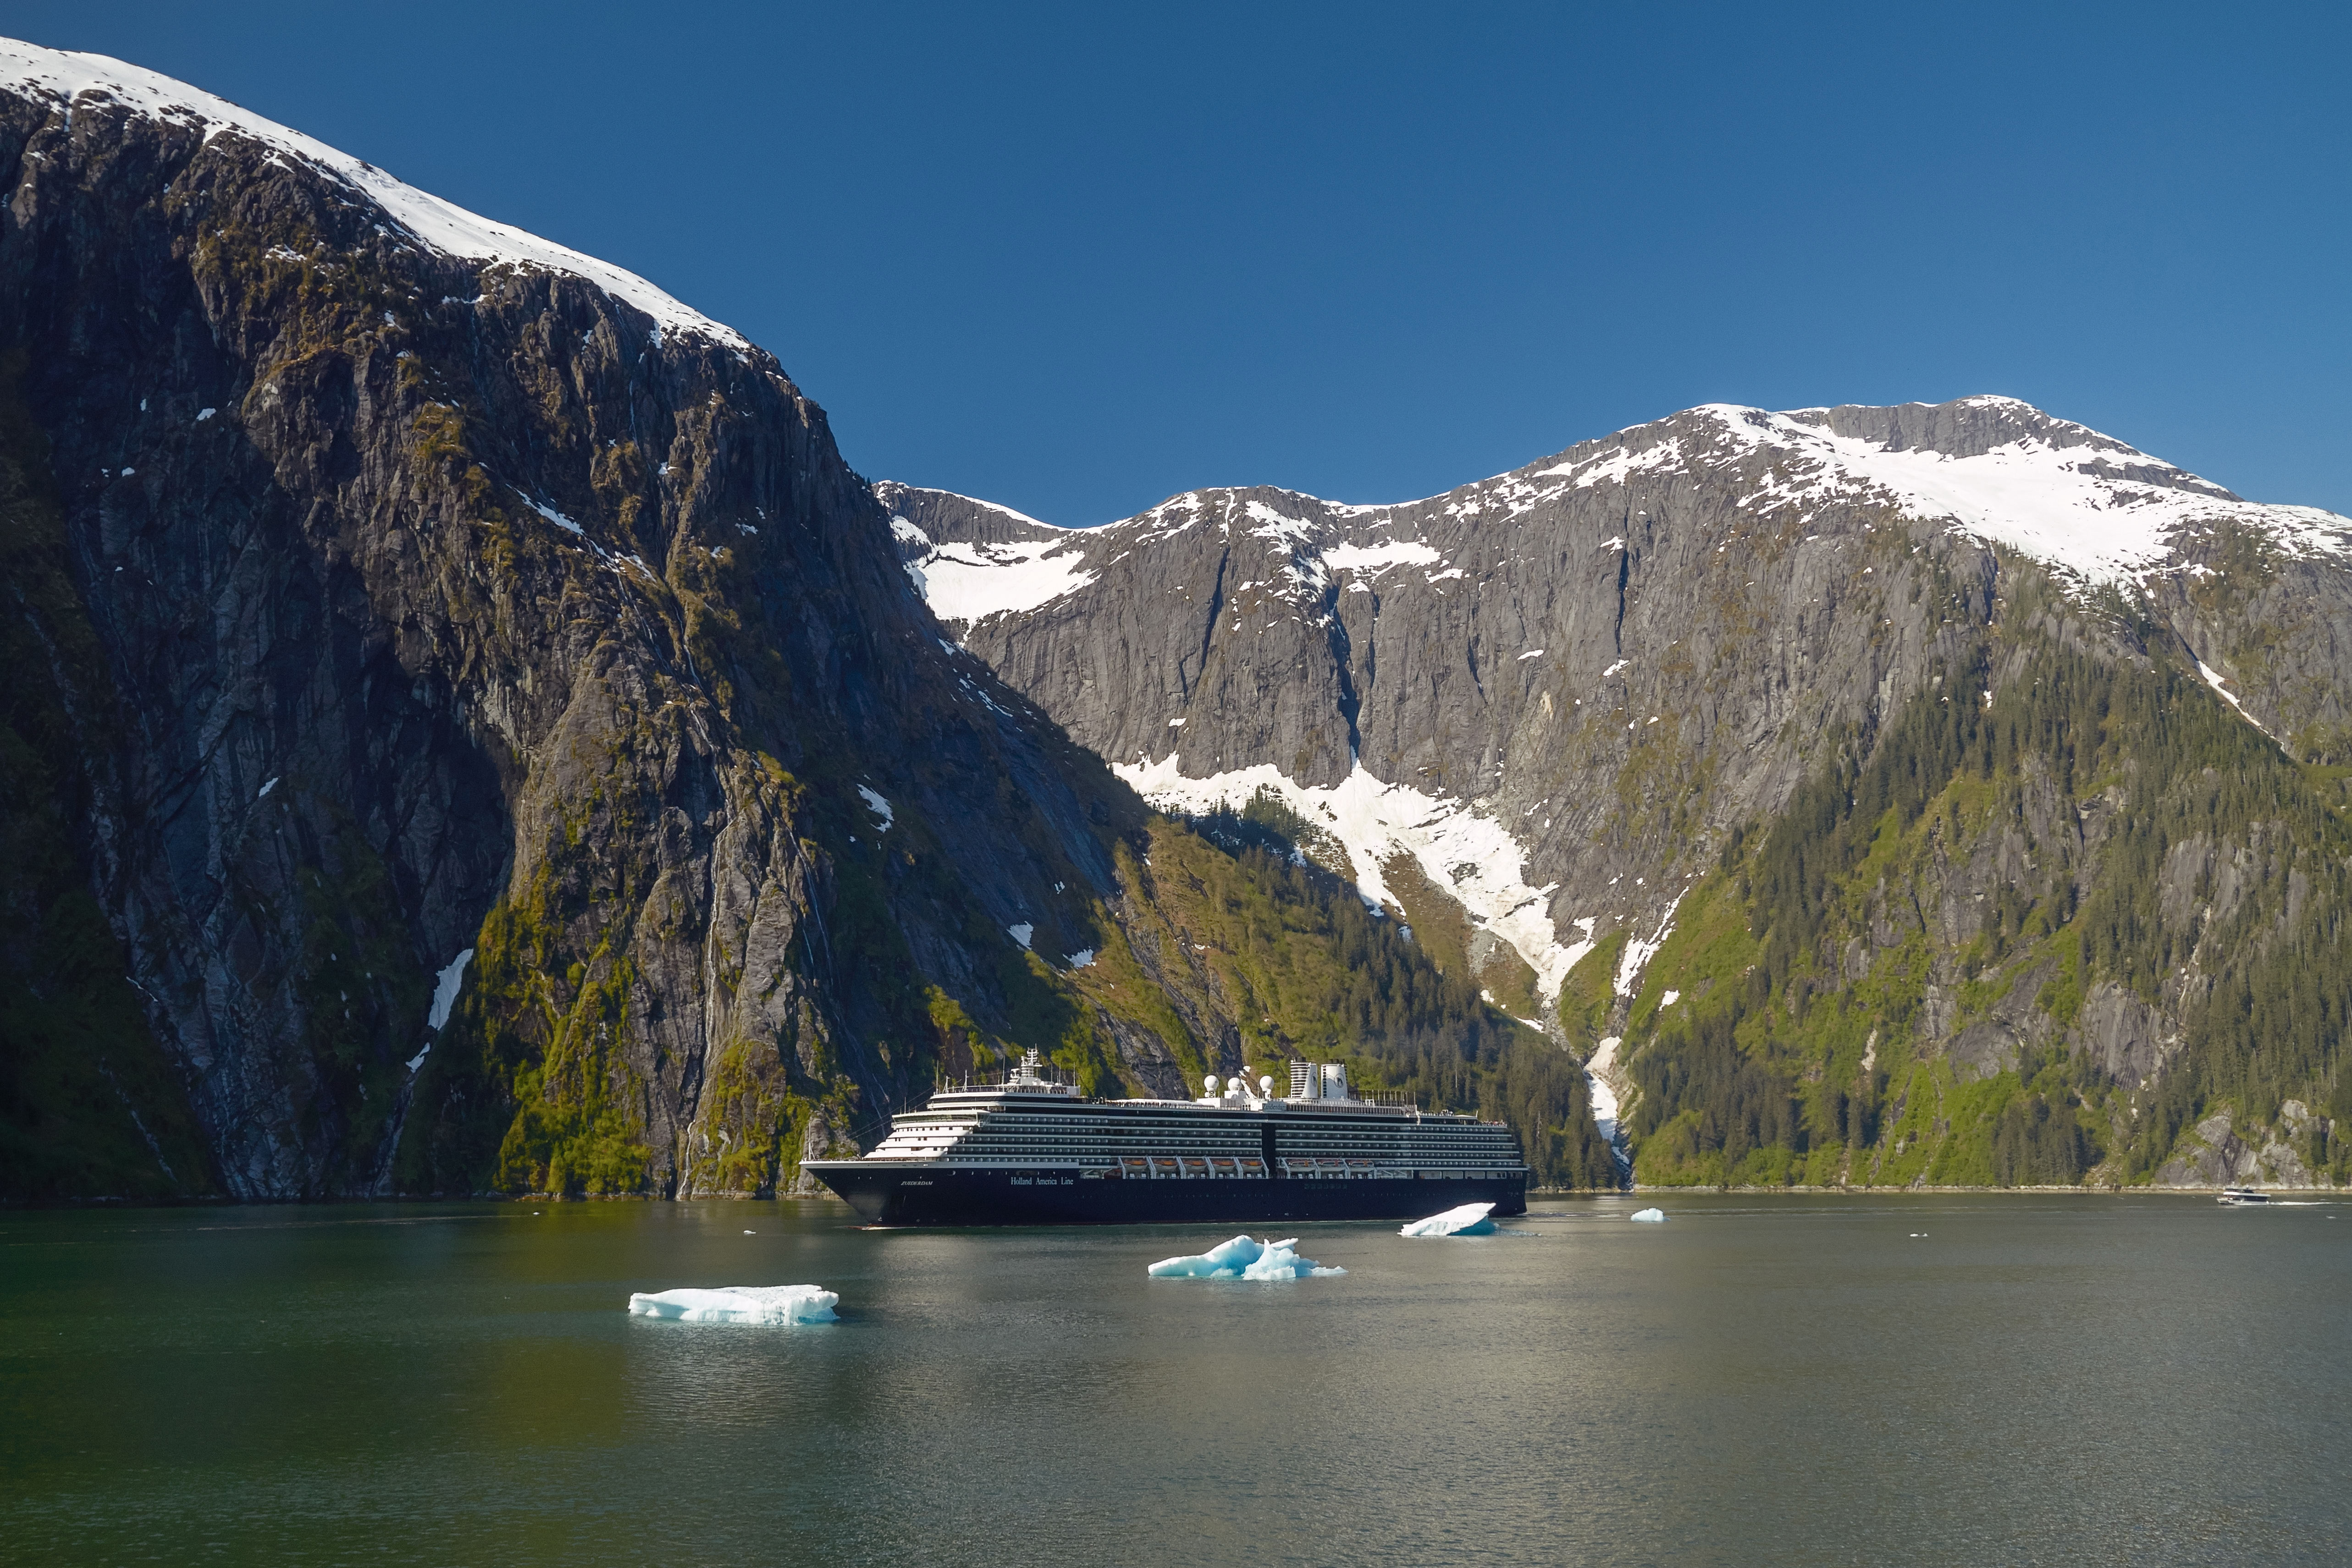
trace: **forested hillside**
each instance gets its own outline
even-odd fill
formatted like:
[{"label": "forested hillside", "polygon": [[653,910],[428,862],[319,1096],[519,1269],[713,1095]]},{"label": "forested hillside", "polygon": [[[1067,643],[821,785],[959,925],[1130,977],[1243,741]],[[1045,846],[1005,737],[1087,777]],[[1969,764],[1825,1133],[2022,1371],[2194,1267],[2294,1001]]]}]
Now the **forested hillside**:
[{"label": "forested hillside", "polygon": [[2113,596],[2084,616],[2021,573],[1992,629],[1939,668],[1882,734],[1847,733],[1780,815],[1734,838],[1690,893],[1630,1007],[1622,1055],[1638,1093],[1627,1126],[1643,1183],[2071,1184],[2082,1181],[2347,1180],[2352,1153],[2331,1129],[2352,1107],[2352,1079],[2340,1072],[2352,968],[2344,766],[2294,761],[2219,697],[2160,629]]}]

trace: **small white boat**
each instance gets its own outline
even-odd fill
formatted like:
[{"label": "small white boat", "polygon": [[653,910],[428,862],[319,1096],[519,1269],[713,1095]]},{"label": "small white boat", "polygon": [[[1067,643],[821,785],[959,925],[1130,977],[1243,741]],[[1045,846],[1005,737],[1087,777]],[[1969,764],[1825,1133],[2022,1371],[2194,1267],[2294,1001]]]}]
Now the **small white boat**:
[{"label": "small white boat", "polygon": [[2222,1205],[2234,1206],[2241,1205],[2264,1205],[2270,1202],[2267,1194],[2261,1189],[2250,1187],[2234,1186],[2225,1188],[2218,1200]]}]

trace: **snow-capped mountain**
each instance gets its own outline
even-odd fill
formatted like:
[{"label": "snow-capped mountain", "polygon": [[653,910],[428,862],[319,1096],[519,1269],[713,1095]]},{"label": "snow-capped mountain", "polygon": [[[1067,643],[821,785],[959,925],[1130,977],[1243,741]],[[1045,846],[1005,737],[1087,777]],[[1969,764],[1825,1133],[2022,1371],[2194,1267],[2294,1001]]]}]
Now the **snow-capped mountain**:
[{"label": "snow-capped mountain", "polygon": [[[213,1193],[248,1197],[478,1191],[758,1193],[792,1185],[803,1156],[874,1142],[895,1108],[1028,1045],[1098,1088],[1160,1090],[1279,1057],[1304,1005],[1249,985],[1255,938],[1154,889],[1150,861],[1185,863],[1313,926],[1315,889],[1269,879],[1207,840],[1152,825],[1133,793],[951,642],[908,584],[887,515],[840,458],[824,416],[766,353],[626,271],[457,207],[214,96],[118,61],[0,41],[0,577],[11,591],[0,632],[17,679],[0,747],[13,855],[0,872],[0,987],[14,997],[0,1197]],[[1428,987],[1399,1027],[1476,1043],[1517,1030],[1467,993]],[[1535,1096],[1565,1178],[1590,1122],[1573,1085]],[[1370,950],[1417,974],[1418,955],[1376,933]],[[1359,1026],[1323,1047],[1379,1047]],[[1323,920],[1307,957],[1347,934]]]},{"label": "snow-capped mountain", "polygon": [[[2257,504],[2116,441],[2009,398],[1981,396],[1946,405],[1792,411],[1704,405],[1423,501],[1360,506],[1265,489],[1195,490],[1105,528],[1062,530],[988,504],[887,483],[879,488],[927,602],[963,641],[1164,808],[1196,812],[1271,789],[1334,836],[1368,897],[1388,896],[1382,868],[1402,855],[1527,962],[1548,999],[1602,921],[1649,923],[1718,829],[1784,799],[1810,741],[1831,723],[1877,715],[1916,687],[1939,638],[1908,606],[1930,566],[1980,581],[2004,554],[2037,562],[2080,600],[2109,588],[2159,605],[2226,570],[2214,563],[2241,543],[2288,572],[2309,616],[2339,626],[2352,521],[2315,509]],[[2232,685],[2230,647],[2191,645],[2222,692],[2273,734],[2347,725],[2346,687],[2325,671]],[[1609,775],[1637,761],[1654,768],[1665,740],[1678,777],[1707,780],[1720,809],[1674,836],[1618,838]]]},{"label": "snow-capped mountain", "polygon": [[[1943,405],[1769,411],[1712,405],[1626,430],[1434,498],[1390,505],[1341,504],[1274,489],[1202,489],[1106,527],[1066,531],[940,492],[882,485],[912,575],[962,642],[1163,809],[1194,813],[1269,793],[1311,824],[1363,892],[1426,925],[1451,903],[1466,927],[1464,957],[1516,1013],[1548,1018],[1572,968],[1611,938],[1619,1025],[1688,887],[1714,867],[1733,831],[1771,819],[1836,747],[1869,738],[2010,615],[2136,658],[2149,634],[2173,647],[2252,724],[2305,757],[2334,757],[2352,734],[2352,522],[2309,508],[2260,505],[2111,438],[2000,396]],[[1968,696],[1977,702],[2032,668],[2012,657]]]},{"label": "snow-capped mountain", "polygon": [[777,1191],[808,1154],[872,1141],[892,1108],[1028,1045],[1107,1093],[1330,1054],[1389,1087],[1510,1118],[1547,1182],[1612,1179],[1594,1120],[1618,1090],[1642,1179],[1849,1182],[2352,1177],[2352,1076],[2336,1070],[2352,985],[2348,569],[2341,519],[2252,503],[2108,439],[1999,398],[1906,409],[1693,410],[1423,502],[1350,507],[1274,489],[1197,490],[1110,528],[1069,531],[972,499],[863,481],[774,359],[640,278],[430,197],[296,132],[134,66],[0,41],[0,638],[15,678],[0,729],[0,968],[15,1086],[0,1110],[6,1195]]}]

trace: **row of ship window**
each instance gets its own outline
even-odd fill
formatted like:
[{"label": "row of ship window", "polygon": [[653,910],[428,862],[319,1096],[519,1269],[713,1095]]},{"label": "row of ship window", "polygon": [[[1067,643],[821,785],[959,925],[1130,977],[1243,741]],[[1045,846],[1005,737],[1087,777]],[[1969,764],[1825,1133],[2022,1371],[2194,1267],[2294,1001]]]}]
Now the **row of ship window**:
[{"label": "row of ship window", "polygon": [[[1020,1138],[1210,1138],[1256,1142],[1265,1129],[1232,1123],[1105,1123],[1098,1121],[1002,1121],[998,1119],[910,1123],[902,1116],[895,1131],[904,1139],[982,1131]],[[1275,1135],[1287,1142],[1422,1142],[1433,1137],[1446,1143],[1476,1138],[1507,1138],[1510,1131],[1486,1121],[1444,1126],[1438,1122],[1391,1126],[1275,1126]]]},{"label": "row of ship window", "polygon": [[[1083,1179],[1264,1179],[1269,1174],[1265,1161],[1255,1156],[1186,1155],[1121,1156],[1117,1162],[1083,1166],[1077,1173]],[[1277,1171],[1287,1177],[1323,1179],[1456,1179],[1484,1172],[1521,1169],[1517,1160],[1472,1162],[1457,1161],[1444,1168],[1391,1164],[1364,1160],[1285,1158],[1274,1163]],[[1034,1167],[1040,1156],[1034,1152],[1020,1156],[959,1156],[955,1163]]]},{"label": "row of ship window", "polygon": [[[1184,1179],[1265,1179],[1269,1173],[1263,1159],[1243,1156],[1122,1156],[1117,1164],[1082,1168],[1079,1173],[1083,1179],[1107,1180]],[[1465,1173],[1461,1169],[1422,1169],[1378,1164],[1365,1160],[1318,1160],[1291,1158],[1276,1162],[1279,1173],[1292,1179],[1458,1179]]]},{"label": "row of ship window", "polygon": [[[1086,1144],[1041,1142],[976,1144],[932,1152],[960,1159],[992,1159],[1015,1162],[1044,1157],[1082,1158],[1109,1154],[1098,1142]],[[1433,1148],[1397,1152],[1377,1151],[1372,1160],[1358,1154],[1352,1163],[1517,1163],[1517,1151],[1508,1145],[1490,1147],[1438,1149]],[[1184,1148],[1162,1153],[1115,1155],[1125,1162],[1141,1159],[1229,1159],[1254,1158],[1238,1148]],[[1283,1155],[1305,1167],[1351,1163],[1348,1156],[1328,1156],[1299,1152]]]},{"label": "row of ship window", "polygon": [[[1262,1130],[1250,1128],[1089,1128],[1055,1129],[982,1124],[961,1128],[898,1129],[892,1137],[906,1142],[931,1142],[968,1137],[995,1141],[1044,1142],[1084,1142],[1097,1144],[1138,1142],[1245,1147],[1262,1142]],[[1276,1142],[1295,1146],[1452,1146],[1511,1141],[1508,1129],[1481,1125],[1475,1129],[1433,1135],[1427,1132],[1349,1132],[1344,1130],[1276,1128]]]},{"label": "row of ship window", "polygon": [[[958,1139],[891,1139],[899,1146],[931,1146],[1007,1147],[1107,1150],[1140,1144],[1154,1147],[1211,1151],[1263,1148],[1263,1141],[1255,1138],[1171,1137],[1037,1136],[981,1131]],[[1513,1147],[1513,1140],[1504,1135],[1491,1138],[1403,1141],[1276,1139],[1276,1147],[1320,1156],[1327,1152],[1345,1157],[1369,1147],[1385,1152]]]}]

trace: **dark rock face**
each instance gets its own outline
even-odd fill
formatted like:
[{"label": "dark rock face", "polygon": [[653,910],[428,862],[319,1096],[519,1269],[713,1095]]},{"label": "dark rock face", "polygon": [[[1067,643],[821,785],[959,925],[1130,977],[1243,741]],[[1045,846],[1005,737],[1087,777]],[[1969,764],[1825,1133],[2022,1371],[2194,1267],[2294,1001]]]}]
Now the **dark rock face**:
[{"label": "dark rock face", "polygon": [[59,668],[87,806],[77,848],[229,1193],[248,1198],[516,1186],[761,1191],[929,1083],[919,981],[943,978],[984,1010],[1006,927],[1024,921],[1058,952],[1092,945],[1115,834],[1136,818],[1132,797],[967,657],[949,651],[899,567],[886,516],[775,361],[724,331],[668,326],[578,275],[440,254],[332,171],[235,129],[144,111],[112,94],[0,90],[0,352],[24,425],[19,447],[63,521],[53,563],[70,590],[16,608],[41,635],[82,628],[103,654],[96,673]]},{"label": "dark rock face", "polygon": [[[1927,407],[1687,411],[1422,502],[1359,508],[1269,489],[1197,490],[1120,523],[1082,532],[1013,526],[959,498],[880,486],[934,607],[972,651],[1158,802],[1192,805],[1269,785],[1330,828],[1357,876],[1457,899],[1481,980],[1524,1005],[1548,1004],[1573,963],[1618,937],[1632,955],[1613,977],[1612,1030],[1626,1027],[1646,956],[1738,833],[1770,826],[1806,777],[1876,736],[1915,700],[1980,703],[2041,679],[2040,649],[2075,649],[2118,667],[2200,663],[2246,717],[2310,763],[2336,760],[2352,672],[2352,532],[2339,517],[2255,504],[2107,437],[2004,398]],[[1923,870],[1872,900],[1874,931],[1822,962],[1853,984],[1915,931],[1937,956],[1920,1004],[1927,1045],[1967,1078],[1993,1074],[2069,1041],[2124,1085],[2151,1082],[2181,1039],[2183,1010],[2202,994],[2183,980],[2163,999],[2095,985],[2073,1019],[2049,1016],[2045,963],[1961,1004],[1964,955],[2003,892],[2042,898],[2053,873],[2088,898],[2119,821],[2140,832],[2149,805],[2119,784],[2091,800],[2073,799],[2039,759],[2015,779],[2012,821],[1938,839]],[[2179,873],[2224,906],[2252,849],[2243,837]],[[1367,827],[1350,803],[1372,790],[1442,826],[1424,833]],[[1485,861],[1459,853],[1467,822],[1489,824]],[[1541,921],[1511,924],[1511,901],[1540,901]],[[1967,690],[1950,675],[1991,659]]]}]

